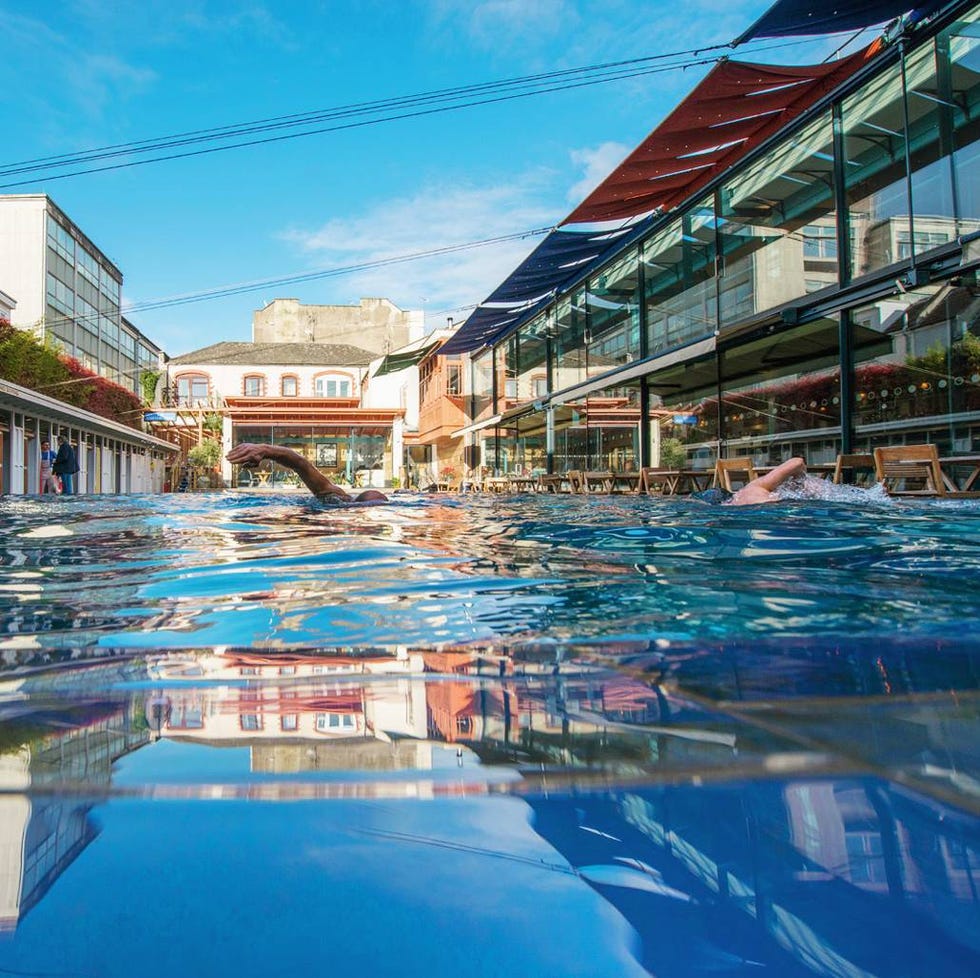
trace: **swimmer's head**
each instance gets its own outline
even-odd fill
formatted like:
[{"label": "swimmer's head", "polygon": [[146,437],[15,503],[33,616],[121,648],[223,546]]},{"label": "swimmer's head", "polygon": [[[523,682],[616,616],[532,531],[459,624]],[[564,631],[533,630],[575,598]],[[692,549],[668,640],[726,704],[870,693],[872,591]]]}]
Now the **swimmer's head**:
[{"label": "swimmer's head", "polygon": [[708,489],[699,491],[692,493],[690,498],[695,499],[713,505],[718,505],[723,504],[729,501],[733,498],[733,493],[721,487],[713,487]]}]

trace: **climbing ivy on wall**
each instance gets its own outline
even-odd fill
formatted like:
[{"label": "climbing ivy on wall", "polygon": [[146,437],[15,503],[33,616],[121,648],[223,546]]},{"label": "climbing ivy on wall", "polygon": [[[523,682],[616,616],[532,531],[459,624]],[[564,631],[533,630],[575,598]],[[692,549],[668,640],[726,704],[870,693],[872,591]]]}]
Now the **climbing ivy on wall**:
[{"label": "climbing ivy on wall", "polygon": [[142,426],[142,404],[139,397],[125,388],[93,372],[76,359],[62,354],[44,345],[29,331],[13,327],[6,319],[0,319],[0,378],[125,425],[140,430]]}]

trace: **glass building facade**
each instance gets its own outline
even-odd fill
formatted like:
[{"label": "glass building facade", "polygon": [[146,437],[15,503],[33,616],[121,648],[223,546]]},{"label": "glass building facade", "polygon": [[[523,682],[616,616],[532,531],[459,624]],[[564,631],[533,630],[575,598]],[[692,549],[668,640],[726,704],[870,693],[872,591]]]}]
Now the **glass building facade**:
[{"label": "glass building facade", "polygon": [[143,372],[159,370],[161,351],[121,314],[122,274],[50,201],[45,214],[44,313],[44,330],[68,355],[76,358],[88,368],[135,393],[140,393],[140,377]]},{"label": "glass building facade", "polygon": [[762,465],[800,454],[812,463],[832,461],[839,452],[867,452],[877,445],[934,442],[943,454],[980,453],[980,168],[980,7],[967,5],[885,47],[858,73],[679,207],[646,225],[618,253],[471,358],[469,438],[486,467],[499,472],[621,468],[658,464],[661,438],[680,439],[692,467],[710,466],[717,456],[751,455]]}]

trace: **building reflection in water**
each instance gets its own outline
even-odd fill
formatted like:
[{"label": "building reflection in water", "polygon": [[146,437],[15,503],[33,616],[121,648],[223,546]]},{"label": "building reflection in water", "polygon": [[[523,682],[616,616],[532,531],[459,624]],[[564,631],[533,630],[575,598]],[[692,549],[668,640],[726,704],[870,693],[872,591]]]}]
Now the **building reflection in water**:
[{"label": "building reflection in water", "polygon": [[[38,704],[21,744],[7,739],[0,761],[4,795],[0,799],[0,895],[5,926],[12,930],[96,835],[90,810],[110,799],[115,762],[160,739],[200,751],[229,746],[247,747],[249,772],[268,778],[330,772],[361,781],[360,797],[372,797],[371,778],[393,771],[411,779],[413,798],[433,771],[463,760],[485,772],[502,765],[520,778],[505,785],[483,782],[483,793],[505,790],[526,800],[533,828],[565,864],[627,919],[641,939],[635,956],[654,975],[757,974],[763,967],[780,976],[974,975],[980,972],[980,830],[975,820],[949,804],[868,773],[860,762],[800,760],[813,773],[779,772],[800,751],[777,731],[758,732],[666,688],[590,666],[567,671],[544,659],[515,668],[510,658],[486,651],[397,651],[276,656],[222,651],[147,657],[141,686],[121,694],[80,700],[44,713],[44,676],[18,690]],[[929,751],[942,752],[943,723],[928,725]],[[284,780],[268,797],[292,797]]]},{"label": "building reflection in water", "polygon": [[[93,806],[108,795],[113,764],[117,759],[147,743],[150,737],[135,700],[96,698],[4,720],[0,769],[0,929],[13,930],[24,915],[39,902],[61,874],[96,836],[88,815]],[[26,682],[16,684],[26,696],[36,684]],[[70,783],[77,791],[66,795],[57,790]]]}]

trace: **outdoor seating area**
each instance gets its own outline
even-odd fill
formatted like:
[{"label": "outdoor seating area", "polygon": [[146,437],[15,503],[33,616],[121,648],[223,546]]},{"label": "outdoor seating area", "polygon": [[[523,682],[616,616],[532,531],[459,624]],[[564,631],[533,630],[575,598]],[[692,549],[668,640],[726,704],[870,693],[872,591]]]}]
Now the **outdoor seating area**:
[{"label": "outdoor seating area", "polygon": [[[717,487],[733,492],[772,469],[771,465],[757,464],[750,455],[717,459],[713,467],[694,468],[644,467],[637,469],[569,469],[561,473],[521,472],[498,475],[479,475],[454,483],[438,483],[439,491],[602,495],[607,494],[637,494],[679,496]],[[940,456],[934,444],[877,447],[873,453],[840,454],[834,463],[809,463],[807,470],[810,475],[828,479],[835,485],[849,484],[868,487],[881,482],[890,495],[953,498],[980,498],[980,455]]]}]

